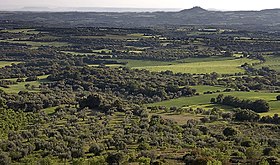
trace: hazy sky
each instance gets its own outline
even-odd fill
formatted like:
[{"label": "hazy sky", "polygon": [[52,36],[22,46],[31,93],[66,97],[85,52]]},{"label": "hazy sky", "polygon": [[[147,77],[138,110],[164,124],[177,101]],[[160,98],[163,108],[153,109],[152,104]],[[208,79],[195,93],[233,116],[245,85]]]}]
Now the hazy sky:
[{"label": "hazy sky", "polygon": [[122,7],[127,8],[125,7],[138,8],[178,8],[183,9],[190,8],[194,6],[200,6],[207,9],[233,10],[255,10],[276,8],[280,8],[280,0],[0,0],[0,8],[3,9],[17,8],[26,7],[52,7],[50,8],[59,7],[115,7],[117,8]]}]

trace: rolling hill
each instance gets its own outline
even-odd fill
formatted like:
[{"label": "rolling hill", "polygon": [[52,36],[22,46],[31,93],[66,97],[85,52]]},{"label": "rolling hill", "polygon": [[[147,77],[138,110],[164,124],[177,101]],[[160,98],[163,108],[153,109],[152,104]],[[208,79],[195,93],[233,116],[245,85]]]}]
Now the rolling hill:
[{"label": "rolling hill", "polygon": [[176,25],[205,25],[228,26],[235,28],[241,27],[245,29],[274,30],[274,31],[280,29],[280,9],[272,9],[257,11],[211,11],[198,7],[194,7],[194,8],[182,10],[177,12],[37,12],[34,15],[34,12],[23,11],[13,12],[0,12],[0,21],[4,21],[8,20],[18,22],[16,21],[36,22],[40,26],[45,25],[52,26],[50,25],[63,26],[94,26],[127,27],[141,27],[160,26],[167,25],[165,26]]}]

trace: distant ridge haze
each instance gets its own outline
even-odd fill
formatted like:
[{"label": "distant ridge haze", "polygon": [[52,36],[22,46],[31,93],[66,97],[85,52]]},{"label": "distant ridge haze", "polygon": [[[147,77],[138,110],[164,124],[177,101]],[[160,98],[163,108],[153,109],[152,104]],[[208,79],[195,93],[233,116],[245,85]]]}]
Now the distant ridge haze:
[{"label": "distant ridge haze", "polygon": [[[79,27],[94,27],[98,26],[115,27],[143,27],[160,26],[197,25],[208,25],[223,26],[237,28],[241,27],[246,30],[251,29],[278,31],[280,30],[280,9],[268,9],[257,11],[212,11],[206,10],[200,7],[193,7],[193,8],[176,11],[154,12],[149,8],[150,12],[139,12],[140,9],[134,9],[133,12],[129,12],[123,9],[121,10],[127,12],[122,12],[113,8],[111,11],[106,8],[106,13],[101,11],[105,9],[99,9],[99,12],[90,12],[92,8],[82,8],[87,11],[79,12],[75,11],[75,12],[35,12],[0,12],[0,21],[2,20],[21,21],[32,22],[39,26]],[[152,10],[160,11],[157,8]]]},{"label": "distant ridge haze", "polygon": [[246,0],[140,0],[80,0],[1,0],[0,10],[9,10],[11,9],[18,10],[25,7],[37,7],[44,8],[46,7],[51,9],[60,8],[98,7],[103,8],[103,7],[120,8],[133,8],[144,9],[148,8],[169,9],[167,8],[176,9],[185,9],[190,8],[194,6],[200,6],[205,9],[214,9],[226,11],[247,10],[259,10],[273,8],[280,8],[280,0],[256,0],[252,1]]},{"label": "distant ridge haze", "polygon": [[[22,11],[41,12],[175,12],[194,11],[202,11],[200,12],[207,11],[228,11],[226,10],[218,9],[213,8],[205,9],[199,6],[195,6],[191,8],[187,9],[179,8],[128,8],[122,7],[124,8],[114,7],[35,7],[29,6],[31,7],[16,8],[12,8],[2,9],[2,11]],[[276,10],[280,9],[280,8],[272,8],[272,9],[252,10],[241,10],[243,11],[257,11],[272,10]],[[239,10],[228,10],[229,11],[241,11]]]},{"label": "distant ridge haze", "polygon": [[86,12],[149,12],[166,11],[164,12],[173,11],[179,11],[183,9],[177,8],[127,8],[109,7],[57,7],[53,8],[43,7],[22,7],[24,8],[14,9],[12,10],[17,11],[39,11],[58,12],[67,12],[71,11]]}]

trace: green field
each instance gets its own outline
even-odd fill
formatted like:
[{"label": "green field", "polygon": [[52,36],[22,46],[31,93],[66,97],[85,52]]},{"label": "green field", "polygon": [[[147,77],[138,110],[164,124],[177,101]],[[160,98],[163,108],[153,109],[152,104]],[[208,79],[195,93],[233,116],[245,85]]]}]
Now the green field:
[{"label": "green field", "polygon": [[217,97],[218,94],[230,95],[235,96],[242,99],[249,99],[253,100],[258,99],[262,99],[267,100],[271,108],[271,111],[267,113],[263,113],[260,115],[272,115],[276,113],[280,114],[280,101],[276,101],[276,96],[280,94],[274,93],[254,92],[219,92],[221,93],[207,94],[203,94],[198,96],[188,97],[183,97],[175,99],[160,102],[151,104],[148,104],[148,106],[163,106],[170,107],[174,106],[181,107],[190,107],[195,108],[199,107],[203,108],[208,109],[215,107],[219,107],[222,109],[226,110],[230,110],[233,108],[226,106],[218,106],[210,103],[210,99],[214,97]]},{"label": "green field", "polygon": [[9,66],[13,64],[17,64],[21,62],[11,61],[0,61],[0,68],[7,66]]},{"label": "green field", "polygon": [[[47,81],[46,79],[48,75],[43,75],[45,76],[38,76],[39,80],[38,81],[24,82],[20,82],[16,84],[12,85],[9,85],[9,88],[6,88],[0,87],[0,89],[4,91],[9,94],[15,94],[21,91],[38,92],[40,91],[39,88],[38,88],[41,82]],[[26,84],[30,84],[30,88],[28,89],[27,90],[25,86]],[[16,81],[17,79],[15,78],[13,79],[6,79],[12,81]],[[32,89],[31,86],[32,86],[36,87]]]},{"label": "green field", "polygon": [[226,60],[232,60],[235,58],[229,57],[219,57],[215,56],[217,57],[199,58],[188,58],[180,60],[170,61],[157,61],[145,60],[141,60],[123,59],[118,59],[117,61],[122,62],[126,62],[128,63],[124,66],[131,68],[135,68],[136,69],[140,67],[155,66],[171,66],[181,64],[201,62],[221,61]]},{"label": "green field", "polygon": [[27,41],[11,40],[0,40],[0,42],[7,42],[12,43],[25,44],[36,48],[42,46],[57,47],[61,47],[70,45],[69,43],[63,42],[41,42]]},{"label": "green field", "polygon": [[[4,91],[9,94],[15,94],[21,91],[37,92],[39,92],[38,87],[41,84],[37,81],[34,81],[30,82],[21,82],[17,84],[14,85],[10,85],[9,88],[6,88],[0,87],[0,89]],[[30,84],[30,86],[35,86],[35,88],[33,89],[26,89],[25,85],[27,84]]]},{"label": "green field", "polygon": [[265,56],[265,60],[267,60],[263,63],[255,66],[255,68],[259,69],[263,67],[269,67],[271,69],[278,71],[280,71],[280,56]]},{"label": "green field", "polygon": [[95,53],[99,53],[103,52],[108,53],[112,53],[112,50],[106,49],[101,49],[99,50],[91,50]]},{"label": "green field", "polygon": [[100,57],[105,56],[111,56],[112,58],[112,55],[106,55],[98,54],[99,52],[100,54],[102,50],[105,51],[107,53],[111,51],[112,50],[105,49],[99,50],[93,50],[94,53],[83,53],[79,52],[67,51],[61,51],[61,52],[75,56],[102,56]]},{"label": "green field", "polygon": [[151,38],[155,36],[152,36],[145,35],[142,33],[131,33],[133,34],[128,34],[127,36],[139,38]]},{"label": "green field", "polygon": [[128,63],[124,66],[131,68],[139,67],[144,66],[158,66],[169,65],[177,63],[173,61],[170,62],[158,61],[141,60],[136,60],[124,59],[120,59],[116,61],[122,62],[126,62]]},{"label": "green field", "polygon": [[78,52],[66,51],[60,51],[67,54],[70,54],[76,56],[95,56],[98,54],[94,53],[82,53]]},{"label": "green field", "polygon": [[140,33],[133,33],[135,34],[119,35],[110,35],[110,34],[103,36],[76,36],[76,38],[85,38],[89,39],[87,38],[95,39],[100,38],[105,39],[103,38],[107,39],[122,40],[132,40],[144,38],[150,38],[154,36],[145,36],[144,34]]},{"label": "green field", "polygon": [[54,107],[53,107],[42,109],[42,112],[43,110],[46,114],[50,115],[54,113],[56,108],[60,107],[58,106]]},{"label": "green field", "polygon": [[189,86],[192,88],[196,89],[198,93],[203,94],[203,92],[211,91],[212,92],[216,92],[217,90],[222,91],[226,89],[225,87],[219,86],[211,86],[203,85],[199,85],[197,86]]},{"label": "green field", "polygon": [[188,73],[199,74],[216,72],[222,74],[230,74],[239,73],[239,72],[243,73],[244,71],[240,66],[245,63],[249,63],[250,64],[258,62],[257,60],[253,60],[244,58],[240,59],[238,59],[219,61],[213,61],[201,62],[183,63],[170,65],[154,66],[150,66],[134,67],[134,69],[146,69],[148,70],[157,72],[169,70],[174,72],[175,73],[180,73],[178,72],[184,73]]},{"label": "green field", "polygon": [[31,34],[37,34],[41,33],[39,32],[34,29],[11,29],[9,30],[1,30],[0,32],[16,33]]},{"label": "green field", "polygon": [[159,112],[157,113],[149,113],[150,116],[155,115],[159,115],[165,119],[171,120],[176,122],[181,125],[186,124],[186,120],[187,121],[191,119],[199,119],[203,117],[204,116],[196,114],[184,113],[180,114],[172,113],[165,113]]},{"label": "green field", "polygon": [[[119,64],[105,64],[105,66],[110,67],[120,67],[124,65]],[[97,64],[91,64],[93,65],[87,65],[91,67],[97,67],[101,65]]]}]

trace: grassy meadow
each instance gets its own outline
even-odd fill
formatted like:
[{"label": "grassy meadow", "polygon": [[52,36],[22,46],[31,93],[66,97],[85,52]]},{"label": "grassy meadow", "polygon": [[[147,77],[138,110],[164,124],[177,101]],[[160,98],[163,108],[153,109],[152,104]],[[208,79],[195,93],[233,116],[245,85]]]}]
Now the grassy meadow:
[{"label": "grassy meadow", "polygon": [[134,34],[120,35],[112,35],[110,34],[102,36],[103,35],[97,36],[74,36],[77,38],[95,39],[101,39],[99,38],[103,39],[105,38],[106,39],[122,40],[137,40],[143,38],[151,38],[155,36],[147,36],[141,33],[132,33]]},{"label": "grassy meadow", "polygon": [[210,92],[222,91],[226,89],[225,87],[221,86],[214,86],[202,85],[199,85],[195,86],[189,86],[192,88],[196,89],[197,92],[201,94],[205,93],[203,92],[212,91]]},{"label": "grassy meadow", "polygon": [[250,64],[258,62],[257,60],[254,60],[243,58],[239,59],[238,59],[219,61],[212,61],[202,62],[182,63],[175,64],[156,66],[150,66],[132,67],[135,69],[145,69],[156,72],[165,71],[169,70],[174,72],[175,73],[180,73],[178,72],[184,73],[201,74],[206,73],[210,73],[214,72],[222,74],[229,74],[240,73],[238,72],[244,73],[244,71],[240,66],[245,63],[249,63]]},{"label": "grassy meadow", "polygon": [[186,120],[187,121],[191,119],[199,119],[203,117],[203,115],[194,114],[188,113],[182,113],[180,114],[164,112],[160,112],[156,113],[149,113],[150,116],[155,115],[160,115],[162,118],[174,121],[181,125],[186,124]]},{"label": "grassy meadow", "polygon": [[36,29],[11,29],[7,30],[1,30],[0,32],[12,33],[16,33],[31,34],[38,34],[41,32],[34,30]]},{"label": "grassy meadow", "polygon": [[11,61],[0,61],[0,68],[7,66],[9,66],[13,64],[17,64],[21,62]]},{"label": "grassy meadow", "polygon": [[94,53],[84,53],[69,51],[60,51],[67,54],[70,54],[74,56],[95,56],[98,54]]},{"label": "grassy meadow", "polygon": [[215,105],[210,103],[210,99],[214,97],[217,97],[217,95],[222,94],[226,96],[226,95],[230,95],[235,96],[242,99],[249,99],[251,100],[262,99],[266,100],[269,104],[271,108],[270,112],[260,114],[263,116],[264,115],[271,115],[276,114],[274,113],[280,114],[280,101],[276,100],[277,93],[254,92],[242,92],[236,91],[234,92],[222,92],[210,94],[200,94],[199,96],[187,97],[183,97],[169,100],[155,103],[146,105],[149,106],[162,106],[171,107],[175,106],[180,107],[184,107],[201,108],[210,109],[214,107],[218,107],[224,110],[232,110],[232,107]]},{"label": "grassy meadow", "polygon": [[217,57],[199,58],[188,58],[180,60],[170,61],[160,61],[142,60],[122,59],[118,59],[117,61],[122,62],[126,62],[128,63],[124,66],[135,69],[140,69],[138,68],[146,69],[143,67],[154,66],[168,66],[182,64],[187,64],[199,62],[206,62],[219,61],[228,60],[232,60],[235,58],[229,57],[219,57],[215,56]]},{"label": "grassy meadow", "polygon": [[[47,81],[46,79],[48,75],[43,75],[45,76],[38,76],[39,80],[35,81],[25,82],[18,82],[18,83],[13,85],[9,85],[9,88],[0,87],[0,89],[9,94],[15,94],[21,91],[36,92],[40,92],[39,85],[43,82]],[[14,81],[18,80],[15,78],[13,79],[5,79],[7,80]],[[30,86],[28,89],[24,86],[27,84],[31,85]],[[34,88],[31,87],[33,86]]]},{"label": "grassy meadow", "polygon": [[0,40],[0,42],[6,42],[18,44],[24,44],[34,47],[32,48],[37,48],[43,46],[55,47],[59,47],[68,46],[69,44],[70,43],[62,42],[40,42],[30,41],[12,40],[8,39],[10,40]]},{"label": "grassy meadow", "polygon": [[125,67],[134,68],[146,66],[158,66],[171,65],[177,63],[173,61],[170,62],[160,61],[141,60],[137,60],[125,59],[119,59],[116,61],[123,62],[127,62],[127,65],[126,63]]},{"label": "grassy meadow", "polygon": [[280,56],[265,56],[265,60],[267,60],[263,63],[255,66],[255,68],[259,69],[263,67],[269,67],[271,69],[278,71],[280,71]]}]

